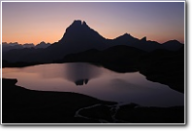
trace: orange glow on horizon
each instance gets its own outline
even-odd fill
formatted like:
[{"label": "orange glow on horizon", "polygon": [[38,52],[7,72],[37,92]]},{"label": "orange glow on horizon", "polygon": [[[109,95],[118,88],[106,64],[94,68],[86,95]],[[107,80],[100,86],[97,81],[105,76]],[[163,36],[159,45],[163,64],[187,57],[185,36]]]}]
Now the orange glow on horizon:
[{"label": "orange glow on horizon", "polygon": [[[62,30],[58,31],[54,31],[54,33],[48,30],[47,31],[49,32],[44,32],[42,29],[42,32],[39,32],[39,35],[35,34],[33,34],[33,32],[26,34],[19,34],[18,36],[12,35],[11,34],[12,38],[11,38],[7,35],[3,33],[2,38],[2,42],[6,42],[9,43],[13,42],[17,42],[20,44],[32,43],[35,45],[36,45],[43,41],[47,43],[51,43],[58,42],[62,37],[65,32],[65,29],[64,31]],[[126,33],[127,33],[136,38],[140,39],[146,36],[147,40],[156,41],[160,43],[163,43],[170,40],[177,40],[182,43],[184,43],[184,34],[182,35],[175,35],[179,37],[180,38],[173,38],[173,36],[168,35],[168,37],[164,38],[161,37],[161,35],[153,34],[144,35],[140,32],[137,31],[133,34],[129,32],[127,32],[121,33],[123,32],[116,33],[119,31],[105,31],[105,30],[100,28],[99,30],[102,30],[103,34],[100,33],[102,32],[98,32],[100,35],[107,39],[114,39]],[[96,31],[98,31],[97,29]]]}]

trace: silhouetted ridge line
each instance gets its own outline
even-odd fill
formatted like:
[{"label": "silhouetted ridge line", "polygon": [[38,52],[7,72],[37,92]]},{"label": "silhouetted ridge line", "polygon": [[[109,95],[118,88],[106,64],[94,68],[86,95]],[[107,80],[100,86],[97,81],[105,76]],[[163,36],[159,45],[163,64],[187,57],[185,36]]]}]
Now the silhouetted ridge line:
[{"label": "silhouetted ridge line", "polygon": [[[147,52],[151,52],[160,49],[175,51],[179,50],[179,49],[184,45],[179,42],[175,40],[169,41],[165,43],[161,44],[157,42],[153,41],[147,41],[146,37],[145,37],[140,40],[134,37],[127,33],[123,34],[123,35],[111,40],[110,39],[106,39],[103,37],[97,32],[88,26],[84,20],[83,22],[80,20],[75,20],[66,30],[63,36],[59,42],[56,42],[51,45],[42,42],[38,45],[35,47],[25,49],[23,48],[19,48],[3,52],[3,60],[9,62],[27,62],[31,64],[32,62],[35,63],[47,63],[56,62],[60,60],[63,60],[66,55],[74,54],[86,51],[91,49],[95,49],[101,51],[103,51],[109,48],[110,48],[121,45],[129,46],[131,49],[134,48]],[[114,51],[118,53],[116,54],[120,54],[123,52],[121,51]],[[14,46],[18,47],[17,43]],[[45,49],[39,49],[40,47]],[[3,49],[7,49],[5,48],[3,47]]]}]

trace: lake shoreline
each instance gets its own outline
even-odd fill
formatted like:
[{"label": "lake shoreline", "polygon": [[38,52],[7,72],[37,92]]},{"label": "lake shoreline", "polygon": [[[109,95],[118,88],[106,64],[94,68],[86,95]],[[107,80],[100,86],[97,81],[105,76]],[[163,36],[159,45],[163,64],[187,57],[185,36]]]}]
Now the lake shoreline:
[{"label": "lake shoreline", "polygon": [[[151,81],[156,82],[167,85],[172,89],[185,94],[184,77],[185,72],[184,67],[184,46],[177,51],[171,51],[159,49],[151,52],[145,52],[130,48],[121,46],[116,47],[103,51],[99,51],[91,50],[73,54],[66,55],[63,59],[45,62],[10,62],[3,59],[2,62],[2,68],[12,68],[16,67],[21,68],[29,66],[57,63],[72,63],[83,62],[91,64],[96,66],[100,66],[108,69],[112,71],[120,73],[139,72],[144,75],[147,79]],[[118,52],[120,54],[114,54]]]}]

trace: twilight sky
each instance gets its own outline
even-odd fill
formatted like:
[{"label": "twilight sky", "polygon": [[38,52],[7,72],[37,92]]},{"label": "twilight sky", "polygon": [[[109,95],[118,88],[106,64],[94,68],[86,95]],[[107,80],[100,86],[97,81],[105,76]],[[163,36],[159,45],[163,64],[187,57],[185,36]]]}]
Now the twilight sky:
[{"label": "twilight sky", "polygon": [[61,39],[66,29],[73,21],[78,19],[86,21],[86,23],[100,34],[106,38],[112,39],[117,37],[125,33],[130,33],[131,35],[140,39],[145,36],[150,40],[157,41],[161,43],[170,40],[175,39],[183,43],[184,41],[184,2],[105,2],[73,2],[69,3],[65,2],[20,2],[2,2],[2,42],[17,42],[22,44],[27,43],[32,43],[36,44],[42,41],[53,43]]}]

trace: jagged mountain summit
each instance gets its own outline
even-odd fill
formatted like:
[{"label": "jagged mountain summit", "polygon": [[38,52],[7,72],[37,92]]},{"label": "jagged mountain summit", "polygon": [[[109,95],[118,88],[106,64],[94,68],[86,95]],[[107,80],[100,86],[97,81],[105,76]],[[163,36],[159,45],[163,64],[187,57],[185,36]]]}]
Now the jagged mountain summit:
[{"label": "jagged mountain summit", "polygon": [[56,44],[52,45],[49,49],[52,51],[56,51],[64,53],[65,52],[66,54],[80,52],[91,49],[95,49],[102,50],[108,48],[110,45],[105,38],[100,35],[99,33],[92,29],[87,25],[85,21],[82,22],[81,20],[75,20],[66,30],[63,36]]},{"label": "jagged mountain summit", "polygon": [[141,39],[136,38],[131,35],[128,33],[126,33],[114,39],[106,39],[102,36],[99,33],[88,26],[85,21],[77,20],[75,20],[66,30],[62,38],[60,39],[59,43],[62,44],[63,44],[63,46],[63,47],[67,47],[67,46],[64,46],[64,45],[68,45],[68,50],[72,51],[73,50],[75,52],[80,52],[86,50],[92,49],[103,50],[110,47],[117,45],[125,45],[137,48],[148,52],[153,51],[157,49],[163,49],[172,50],[177,50],[183,46],[180,42],[176,41],[171,41],[168,43],[161,44],[155,41],[147,41],[146,37],[144,37]]},{"label": "jagged mountain summit", "polygon": [[101,43],[106,40],[104,39],[106,38],[104,38],[100,35],[96,31],[92,29],[87,25],[85,21],[82,22],[81,20],[75,20],[66,30],[66,31],[63,36],[59,42],[62,43],[86,43],[90,42],[95,43]]}]

